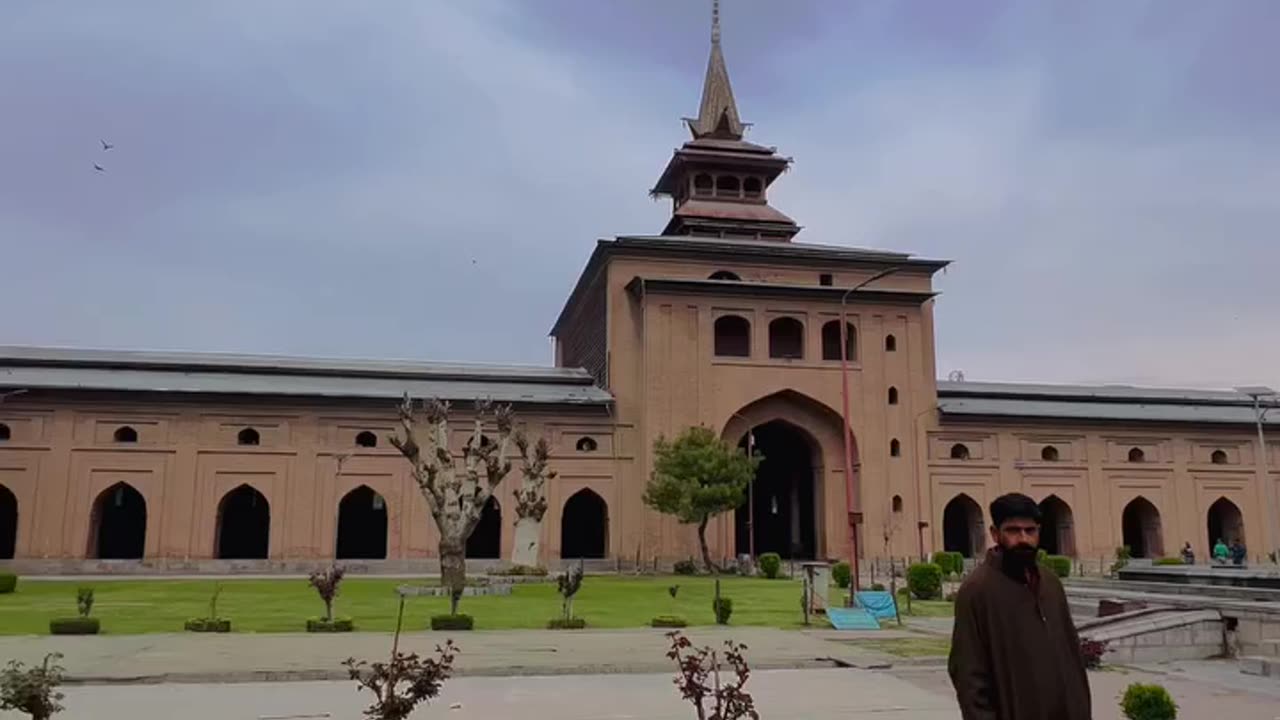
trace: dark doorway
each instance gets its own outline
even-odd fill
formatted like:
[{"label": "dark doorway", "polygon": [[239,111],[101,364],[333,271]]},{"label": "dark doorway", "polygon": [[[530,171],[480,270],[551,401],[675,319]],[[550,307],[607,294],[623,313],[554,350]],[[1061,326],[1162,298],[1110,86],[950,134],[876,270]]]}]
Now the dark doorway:
[{"label": "dark doorway", "polygon": [[142,559],[144,554],[147,518],[146,501],[138,491],[126,483],[118,483],[103,491],[95,500],[91,516],[91,546],[89,555],[94,558],[105,559]]},{"label": "dark doorway", "polygon": [[1132,557],[1139,558],[1155,558],[1163,555],[1163,544],[1161,534],[1161,524],[1159,512],[1151,502],[1142,497],[1137,497],[1126,505],[1122,514],[1122,540],[1124,545],[1129,547]]},{"label": "dark doorway", "polygon": [[387,555],[388,516],[385,501],[380,495],[367,486],[361,485],[346,494],[339,503],[335,558],[342,559],[385,559]]},{"label": "dark doorway", "polygon": [[466,557],[470,559],[497,559],[501,557],[502,516],[500,506],[496,499],[491,496],[486,503],[482,511],[479,519],[466,543]]},{"label": "dark doorway", "polygon": [[1220,538],[1229,546],[1236,542],[1245,543],[1244,523],[1241,511],[1236,504],[1223,497],[1215,501],[1208,510],[1208,546],[1211,550]]},{"label": "dark doorway", "polygon": [[[780,421],[773,421],[752,429],[754,452],[763,457],[748,493],[754,493],[754,515],[750,512],[751,496],[735,511],[735,545],[739,553],[746,553],[750,549],[748,519],[752,520],[756,556],[772,551],[787,559],[812,559],[816,557],[817,530],[815,496],[814,450],[805,434],[793,425]],[[740,444],[745,450],[748,440],[744,435]]]},{"label": "dark doorway", "polygon": [[569,498],[564,506],[561,519],[561,549],[560,554],[562,559],[577,559],[581,558],[596,559],[607,557],[608,548],[608,506],[601,497],[590,489],[582,489]]},{"label": "dark doorway", "polygon": [[1051,555],[1075,556],[1073,513],[1069,505],[1055,495],[1051,495],[1039,504],[1042,516],[1040,538],[1040,547]]},{"label": "dark doorway", "polygon": [[265,559],[269,556],[270,509],[266,498],[257,490],[247,485],[241,485],[226,494],[219,505],[215,540],[218,559]]},{"label": "dark doorway", "polygon": [[0,484],[0,559],[11,559],[15,557],[17,533],[18,506],[16,496],[6,487]]},{"label": "dark doorway", "polygon": [[984,550],[986,545],[982,510],[975,501],[966,494],[960,494],[947,503],[944,508],[943,519],[944,550],[950,552],[958,552],[967,558],[972,558]]}]

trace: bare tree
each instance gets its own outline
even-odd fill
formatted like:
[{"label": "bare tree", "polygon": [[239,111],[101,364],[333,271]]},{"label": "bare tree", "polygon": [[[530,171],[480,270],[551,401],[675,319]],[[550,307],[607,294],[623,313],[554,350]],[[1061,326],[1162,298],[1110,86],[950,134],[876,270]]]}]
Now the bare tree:
[{"label": "bare tree", "polygon": [[514,440],[522,459],[522,485],[515,490],[516,510],[515,538],[512,553],[512,564],[516,566],[535,566],[539,564],[539,547],[541,523],[547,509],[546,484],[557,475],[554,471],[548,470],[549,446],[545,438],[539,438],[537,442],[531,445],[524,433],[517,433]]},{"label": "bare tree", "polygon": [[[495,488],[510,471],[511,463],[507,459],[512,441],[513,415],[510,405],[496,406],[488,401],[477,401],[472,433],[465,444],[460,462],[449,449],[448,417],[451,405],[436,398],[422,402],[421,413],[407,394],[399,407],[400,432],[388,439],[411,464],[413,477],[427,502],[440,535],[439,543],[442,583],[450,592],[451,614],[455,614],[466,582],[465,546]],[[497,428],[497,442],[489,442],[483,433],[485,418],[492,418]]]}]

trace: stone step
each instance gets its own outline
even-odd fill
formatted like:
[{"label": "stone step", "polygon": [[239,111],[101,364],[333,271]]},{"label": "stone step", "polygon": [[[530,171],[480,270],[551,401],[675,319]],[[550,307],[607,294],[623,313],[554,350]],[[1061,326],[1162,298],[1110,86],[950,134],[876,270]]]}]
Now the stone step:
[{"label": "stone step", "polygon": [[1280,658],[1255,656],[1240,657],[1238,663],[1240,671],[1245,674],[1258,676],[1269,677],[1280,679]]}]

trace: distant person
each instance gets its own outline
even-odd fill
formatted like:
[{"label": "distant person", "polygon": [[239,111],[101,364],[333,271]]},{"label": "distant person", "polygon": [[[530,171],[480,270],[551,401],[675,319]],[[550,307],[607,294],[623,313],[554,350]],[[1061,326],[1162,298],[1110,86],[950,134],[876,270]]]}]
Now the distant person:
[{"label": "distant person", "polygon": [[1231,546],[1231,558],[1234,565],[1239,566],[1243,566],[1247,555],[1247,551],[1242,541],[1236,539]]},{"label": "distant person", "polygon": [[1222,538],[1219,538],[1213,549],[1213,558],[1216,563],[1225,564],[1228,562],[1230,555],[1230,550],[1229,548]]},{"label": "distant person", "polygon": [[995,546],[986,553],[985,561],[969,575],[958,590],[948,668],[963,720],[1091,720],[1091,696],[1079,640],[1060,581],[1053,572],[1041,572],[1037,564],[1041,512],[1033,499],[1015,492],[998,498],[989,506],[992,522],[990,533]]},{"label": "distant person", "polygon": [[1194,565],[1195,561],[1195,555],[1190,543],[1187,541],[1181,551],[1181,558],[1184,565]]}]

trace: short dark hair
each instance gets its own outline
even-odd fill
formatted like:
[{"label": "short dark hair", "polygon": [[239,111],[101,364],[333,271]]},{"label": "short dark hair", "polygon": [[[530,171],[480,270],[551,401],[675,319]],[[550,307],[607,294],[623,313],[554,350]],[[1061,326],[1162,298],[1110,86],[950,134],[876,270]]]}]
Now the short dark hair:
[{"label": "short dark hair", "polygon": [[1020,493],[1008,493],[997,498],[989,505],[990,513],[994,527],[998,528],[1007,520],[1015,518],[1024,518],[1034,520],[1037,524],[1041,524],[1042,516],[1039,506],[1032,498]]}]

